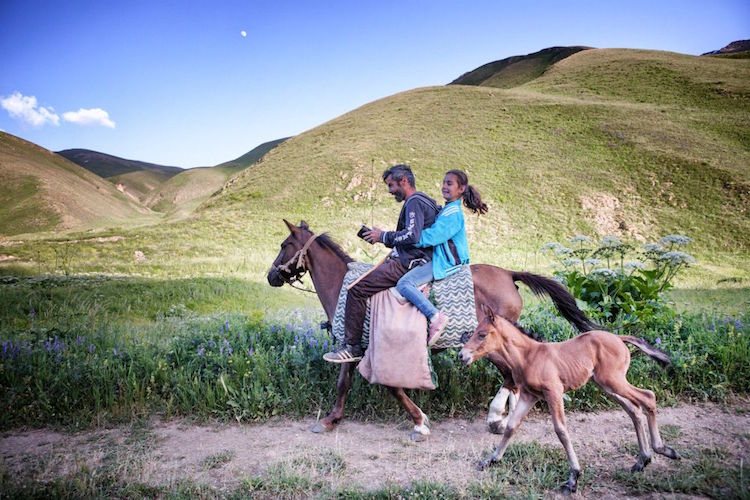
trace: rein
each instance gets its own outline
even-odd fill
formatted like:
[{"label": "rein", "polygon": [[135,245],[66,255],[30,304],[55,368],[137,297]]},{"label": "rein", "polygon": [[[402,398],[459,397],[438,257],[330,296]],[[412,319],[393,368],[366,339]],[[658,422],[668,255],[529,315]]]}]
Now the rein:
[{"label": "rein", "polygon": [[[273,269],[289,274],[290,278],[285,278],[280,272],[279,275],[283,280],[293,288],[310,293],[316,293],[315,291],[295,286],[295,283],[301,282],[301,279],[309,269],[307,263],[307,252],[311,245],[318,236],[317,234],[313,234],[297,252],[288,260],[283,264],[276,266],[271,265]],[[290,269],[292,264],[294,264],[294,270]]]}]

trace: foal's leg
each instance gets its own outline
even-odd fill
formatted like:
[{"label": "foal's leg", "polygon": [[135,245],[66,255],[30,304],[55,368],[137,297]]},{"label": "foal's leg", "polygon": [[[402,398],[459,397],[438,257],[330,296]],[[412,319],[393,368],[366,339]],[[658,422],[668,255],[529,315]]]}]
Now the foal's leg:
[{"label": "foal's leg", "polygon": [[651,440],[651,444],[653,451],[672,459],[679,459],[680,457],[674,449],[664,444],[661,438],[656,418],[656,413],[657,409],[655,396],[652,391],[639,388],[628,384],[630,388],[631,400],[636,399],[646,416]]},{"label": "foal's leg", "polygon": [[630,417],[634,425],[637,437],[639,449],[639,456],[637,461],[631,468],[631,472],[641,471],[647,465],[651,462],[651,457],[641,419],[641,413],[640,406],[637,401],[632,401],[630,397],[630,392],[628,386],[632,387],[625,379],[624,384],[620,381],[611,381],[608,384],[596,379],[595,382],[603,391],[620,404]]},{"label": "foal's leg", "polygon": [[566,452],[570,468],[570,475],[568,481],[564,484],[562,488],[565,493],[572,493],[576,491],[578,478],[580,475],[581,469],[567,431],[563,400],[563,391],[561,387],[559,390],[545,392],[544,396],[549,408],[555,431]]},{"label": "foal's leg", "polygon": [[531,408],[536,402],[538,398],[527,392],[521,389],[518,403],[515,409],[510,416],[501,441],[495,449],[490,457],[479,462],[478,469],[483,470],[501,459],[508,445],[510,440],[520,425],[521,421],[527,414]]},{"label": "foal's leg", "polygon": [[430,434],[429,423],[429,419],[421,410],[406,394],[403,388],[387,387],[392,394],[401,404],[414,421],[414,428],[410,435],[410,440],[418,442],[426,440]]},{"label": "foal's leg", "polygon": [[343,416],[343,410],[347,395],[351,387],[351,379],[356,363],[342,363],[337,383],[337,396],[333,407],[329,414],[323,419],[315,424],[311,430],[313,432],[318,433],[332,431],[339,422]]}]

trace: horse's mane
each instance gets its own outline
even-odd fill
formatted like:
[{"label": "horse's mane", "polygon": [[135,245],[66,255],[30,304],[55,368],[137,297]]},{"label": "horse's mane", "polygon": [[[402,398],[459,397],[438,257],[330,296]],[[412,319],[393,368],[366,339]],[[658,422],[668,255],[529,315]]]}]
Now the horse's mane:
[{"label": "horse's mane", "polygon": [[353,259],[343,250],[341,246],[337,243],[326,233],[322,233],[318,235],[317,240],[319,242],[324,246],[332,251],[340,258],[346,263],[353,262]]}]

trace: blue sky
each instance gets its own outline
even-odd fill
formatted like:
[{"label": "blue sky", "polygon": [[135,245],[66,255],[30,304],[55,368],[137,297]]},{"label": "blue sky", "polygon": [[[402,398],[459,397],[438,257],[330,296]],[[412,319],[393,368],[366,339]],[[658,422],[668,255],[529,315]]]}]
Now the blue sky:
[{"label": "blue sky", "polygon": [[420,0],[340,1],[103,1],[1,0],[0,5],[0,129],[55,151],[70,148],[87,148],[130,159],[183,167],[210,166],[238,157],[263,142],[300,133],[377,99],[417,87],[446,84],[465,72],[497,59],[530,53],[555,45],[657,49],[696,55],[725,46],[731,41],[750,38],[750,1],[574,1],[424,1]]}]

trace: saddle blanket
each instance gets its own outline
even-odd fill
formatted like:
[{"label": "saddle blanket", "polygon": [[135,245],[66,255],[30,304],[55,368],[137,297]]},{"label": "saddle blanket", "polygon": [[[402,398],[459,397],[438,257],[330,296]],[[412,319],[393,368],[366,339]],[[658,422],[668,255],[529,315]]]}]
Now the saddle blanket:
[{"label": "saddle blanket", "polygon": [[[473,280],[469,265],[463,265],[455,272],[444,279],[432,282],[430,297],[439,309],[449,316],[450,321],[434,348],[459,348],[463,346],[461,339],[464,333],[472,334],[477,325]],[[345,335],[344,321],[347,292],[347,286],[353,282],[362,274],[368,270],[373,265],[360,262],[348,263],[349,270],[345,276],[336,307],[332,328],[332,335],[336,344],[343,344]],[[370,301],[369,299],[365,318],[362,345],[365,349],[369,344],[370,332]],[[378,293],[394,293],[401,297],[393,287],[390,292],[386,290]]]}]

